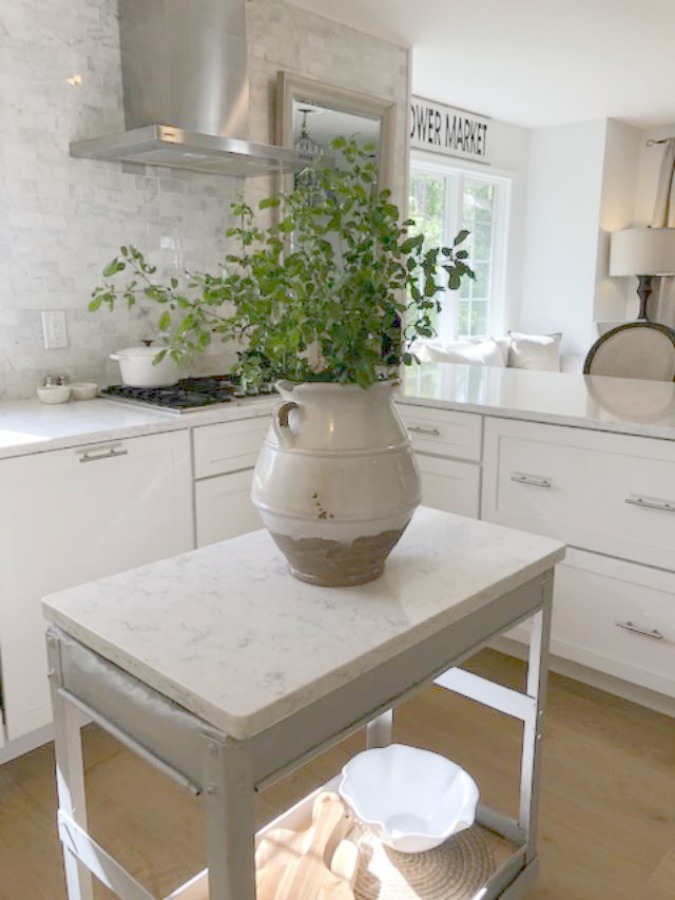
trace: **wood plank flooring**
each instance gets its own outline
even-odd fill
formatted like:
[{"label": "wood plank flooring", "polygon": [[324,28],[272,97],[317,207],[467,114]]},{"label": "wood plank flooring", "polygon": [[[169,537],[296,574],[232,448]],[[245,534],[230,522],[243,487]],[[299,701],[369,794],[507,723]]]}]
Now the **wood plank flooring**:
[{"label": "wood plank flooring", "polygon": [[[533,900],[675,900],[675,720],[557,675],[551,675],[544,750],[540,830],[541,877],[527,897]],[[200,801],[194,800],[93,725],[83,729],[91,832],[152,891],[161,897],[205,866]],[[397,709],[395,739],[442,752],[466,767],[479,782],[484,802],[515,815],[517,792],[516,772],[520,751],[520,726],[507,717],[432,686]],[[0,767],[0,900],[64,900],[60,845],[56,839],[53,749],[50,744]],[[335,773],[349,756],[363,748],[363,737],[357,734],[259,796],[259,821],[261,825]],[[504,684],[522,687],[524,667],[520,661],[493,651],[483,651],[466,666]],[[113,896],[98,884],[96,898]]]}]

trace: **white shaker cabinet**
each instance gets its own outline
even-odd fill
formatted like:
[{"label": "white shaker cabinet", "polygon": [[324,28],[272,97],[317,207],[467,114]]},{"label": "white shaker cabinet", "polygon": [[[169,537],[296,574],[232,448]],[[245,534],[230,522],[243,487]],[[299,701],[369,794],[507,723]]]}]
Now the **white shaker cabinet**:
[{"label": "white shaker cabinet", "polygon": [[261,528],[262,522],[250,498],[253,472],[263,438],[269,426],[269,416],[251,418],[197,427],[193,429],[193,439],[195,490],[196,546],[200,547]]},{"label": "white shaker cabinet", "polygon": [[[570,546],[565,561],[557,567],[554,593],[551,650],[556,656],[675,698],[675,442],[545,424],[486,418],[482,513],[485,520],[561,539]],[[522,627],[509,635],[517,640],[526,637]]]},{"label": "white shaker cabinet", "polygon": [[482,417],[474,414],[410,406],[401,403],[398,408],[415,450],[422,481],[422,503],[433,508],[478,519],[480,510],[480,494]]},{"label": "white shaker cabinet", "polygon": [[152,435],[0,460],[0,658],[6,732],[11,741],[51,722],[41,597],[49,593],[190,550],[194,542],[190,442],[188,430]]}]

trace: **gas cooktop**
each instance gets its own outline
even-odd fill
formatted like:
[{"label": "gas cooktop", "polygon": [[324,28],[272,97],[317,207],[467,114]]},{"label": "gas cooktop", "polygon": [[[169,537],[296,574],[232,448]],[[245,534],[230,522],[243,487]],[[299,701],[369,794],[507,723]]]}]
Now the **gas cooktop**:
[{"label": "gas cooktop", "polygon": [[[131,387],[124,385],[115,385],[102,389],[101,395],[107,398],[140,405],[151,406],[178,413],[194,411],[229,402],[233,399],[256,395],[242,389],[230,376],[207,376],[181,379],[172,387],[150,388]],[[266,394],[273,392],[274,388],[272,384],[263,384],[257,393]]]}]

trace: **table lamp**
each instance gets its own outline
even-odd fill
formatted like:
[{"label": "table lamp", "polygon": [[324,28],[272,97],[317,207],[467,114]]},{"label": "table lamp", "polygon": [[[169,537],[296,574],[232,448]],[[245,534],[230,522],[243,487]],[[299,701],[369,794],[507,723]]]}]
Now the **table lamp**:
[{"label": "table lamp", "polygon": [[652,280],[655,276],[675,274],[675,228],[662,228],[634,227],[611,233],[609,272],[609,276],[635,276],[639,279],[637,292],[640,300],[638,320],[647,321],[646,304],[652,290]]}]

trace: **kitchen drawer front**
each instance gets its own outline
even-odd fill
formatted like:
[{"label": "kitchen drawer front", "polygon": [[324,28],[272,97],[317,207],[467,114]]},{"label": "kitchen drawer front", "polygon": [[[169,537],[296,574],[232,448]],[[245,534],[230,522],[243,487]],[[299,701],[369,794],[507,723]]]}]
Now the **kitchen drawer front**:
[{"label": "kitchen drawer front", "polygon": [[476,464],[434,457],[418,453],[416,457],[420,469],[422,484],[422,503],[433,508],[473,518],[479,518],[480,482],[480,467]]},{"label": "kitchen drawer front", "polygon": [[555,537],[573,546],[675,571],[675,442],[597,432],[588,430],[488,418],[485,427],[484,471],[481,508],[483,519],[529,531]]},{"label": "kitchen drawer front", "polygon": [[481,454],[482,419],[480,415],[399,404],[397,408],[406,426],[415,450],[422,453],[480,462]]},{"label": "kitchen drawer front", "polygon": [[269,417],[263,416],[193,428],[194,466],[194,478],[199,479],[250,468],[255,465],[262,442],[269,426]]},{"label": "kitchen drawer front", "polygon": [[[554,655],[675,698],[675,575],[639,565],[568,548],[564,563],[558,564],[555,573],[551,643],[550,649]],[[509,637],[525,640],[529,631],[529,623],[509,633]]]},{"label": "kitchen drawer front", "polygon": [[248,469],[195,482],[195,496],[196,546],[201,547],[264,527],[260,517],[251,500],[252,469]]}]

